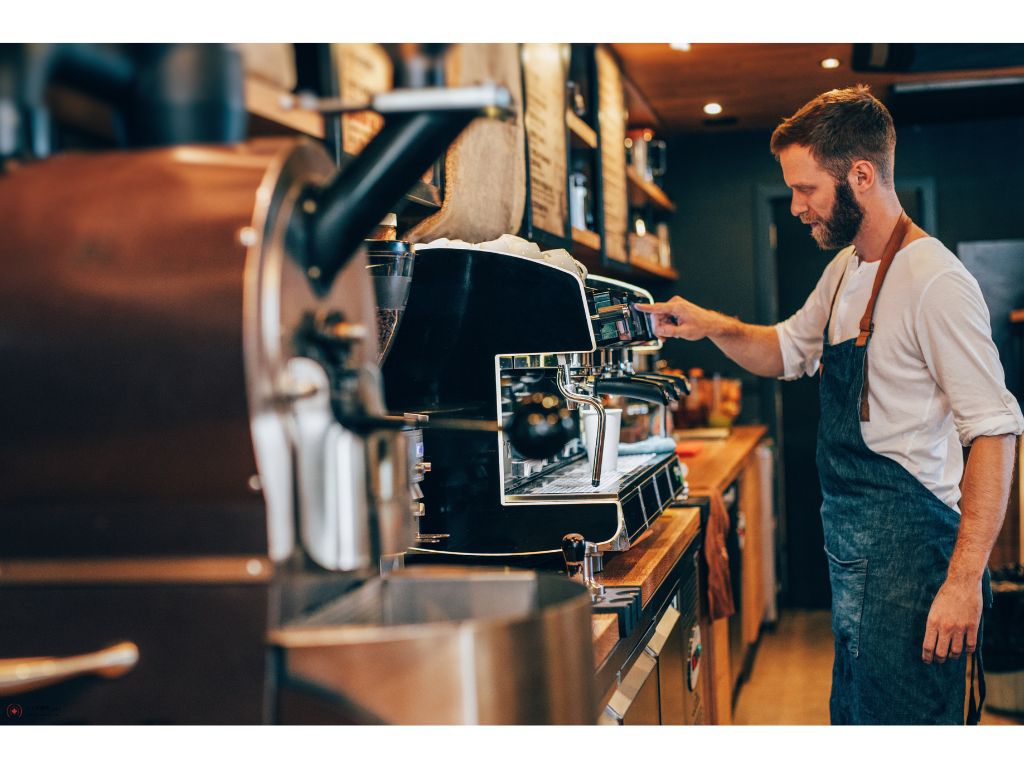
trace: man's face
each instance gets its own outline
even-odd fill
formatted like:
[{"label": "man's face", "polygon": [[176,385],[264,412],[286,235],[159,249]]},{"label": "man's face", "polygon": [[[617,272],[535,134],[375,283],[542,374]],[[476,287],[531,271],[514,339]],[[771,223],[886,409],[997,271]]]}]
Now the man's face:
[{"label": "man's face", "polygon": [[811,225],[811,235],[823,251],[843,247],[854,241],[864,217],[863,210],[857,201],[847,179],[837,183],[831,175],[818,164],[807,147],[793,145],[782,150],[779,155],[785,181],[792,191],[791,213],[804,223]]}]

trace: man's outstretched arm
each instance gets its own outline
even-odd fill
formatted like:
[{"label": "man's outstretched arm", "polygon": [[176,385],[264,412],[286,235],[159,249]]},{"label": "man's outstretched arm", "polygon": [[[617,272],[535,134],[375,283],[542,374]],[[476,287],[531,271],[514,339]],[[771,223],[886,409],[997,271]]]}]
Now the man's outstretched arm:
[{"label": "man's outstretched arm", "polygon": [[680,297],[676,296],[666,302],[636,305],[637,309],[653,314],[655,334],[663,338],[680,338],[692,341],[708,338],[731,359],[752,373],[763,376],[780,377],[784,372],[783,358],[777,332],[774,327],[743,323],[739,320],[701,307]]}]

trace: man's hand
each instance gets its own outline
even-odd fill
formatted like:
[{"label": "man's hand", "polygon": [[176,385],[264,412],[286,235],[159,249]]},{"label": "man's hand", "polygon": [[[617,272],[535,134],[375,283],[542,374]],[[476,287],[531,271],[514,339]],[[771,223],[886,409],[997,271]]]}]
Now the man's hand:
[{"label": "man's hand", "polygon": [[716,313],[710,312],[678,296],[674,296],[670,301],[651,304],[635,304],[638,310],[652,314],[655,334],[660,337],[682,338],[691,341],[701,340],[710,333]]},{"label": "man's hand", "polygon": [[934,657],[941,664],[948,658],[954,660],[959,659],[963,652],[970,654],[976,649],[978,632],[982,610],[982,589],[980,580],[973,580],[953,582],[947,579],[934,598],[927,621],[922,649],[922,660],[930,665]]},{"label": "man's hand", "polygon": [[777,334],[773,327],[746,324],[737,319],[701,307],[678,296],[674,296],[670,301],[651,304],[635,304],[637,309],[653,315],[653,330],[658,337],[680,338],[694,342],[707,337],[732,360],[753,373],[766,376],[781,376],[784,371],[781,350]]}]

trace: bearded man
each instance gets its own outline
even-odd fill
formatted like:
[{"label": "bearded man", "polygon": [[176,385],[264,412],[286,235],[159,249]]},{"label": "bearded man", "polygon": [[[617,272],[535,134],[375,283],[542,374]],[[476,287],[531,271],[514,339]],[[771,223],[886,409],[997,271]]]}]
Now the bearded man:
[{"label": "bearded man", "polygon": [[[681,299],[638,307],[652,313],[657,335],[694,340],[708,337],[729,357],[755,374],[789,379],[820,373],[821,416],[816,459],[824,499],[821,511],[832,593],[832,626],[836,644],[830,706],[832,724],[963,724],[967,658],[972,659],[970,722],[977,722],[981,705],[974,703],[974,668],[984,689],[979,647],[983,605],[991,603],[987,563],[1006,511],[1016,438],[1024,429],[1020,406],[1007,390],[980,287],[951,251],[908,219],[894,189],[895,130],[889,111],[862,86],[823,93],[775,128],[770,145],[792,194],[791,213],[811,228],[811,235],[822,249],[843,248],[828,266],[802,309],[776,326],[750,325]],[[965,469],[961,446],[972,446]]]}]

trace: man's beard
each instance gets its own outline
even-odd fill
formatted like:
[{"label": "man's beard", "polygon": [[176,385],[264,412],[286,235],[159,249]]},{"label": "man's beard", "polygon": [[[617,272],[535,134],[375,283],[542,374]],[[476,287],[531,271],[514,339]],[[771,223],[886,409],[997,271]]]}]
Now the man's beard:
[{"label": "man's beard", "polygon": [[812,227],[811,234],[821,250],[830,250],[844,247],[852,242],[858,233],[864,217],[864,212],[855,199],[851,186],[847,180],[843,179],[835,184],[836,196],[829,218],[825,221],[812,219],[803,223],[819,223],[817,228]]}]

